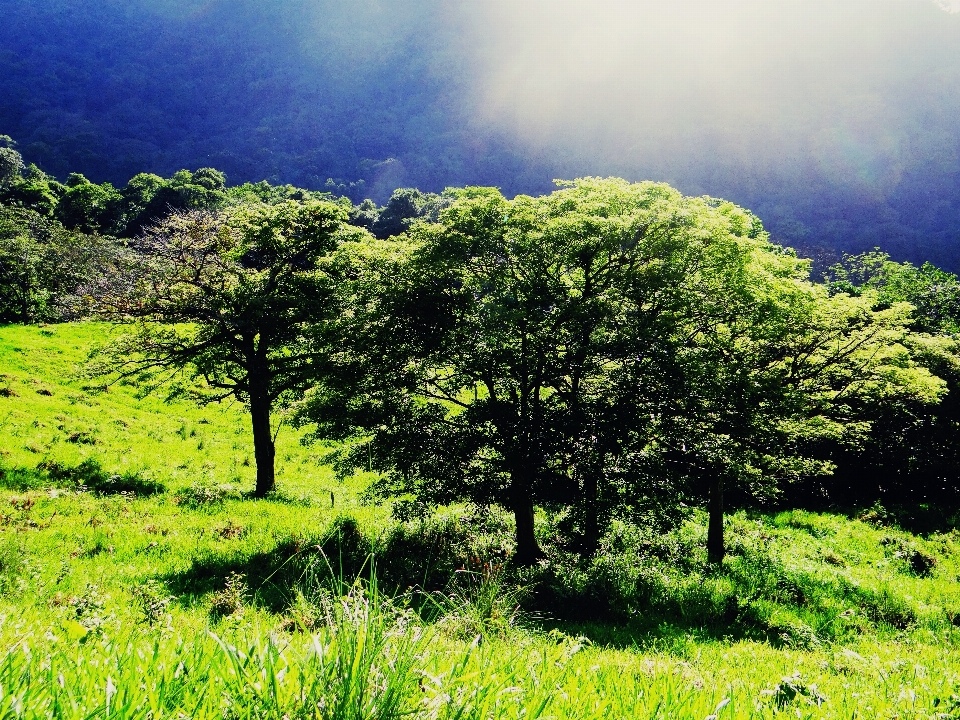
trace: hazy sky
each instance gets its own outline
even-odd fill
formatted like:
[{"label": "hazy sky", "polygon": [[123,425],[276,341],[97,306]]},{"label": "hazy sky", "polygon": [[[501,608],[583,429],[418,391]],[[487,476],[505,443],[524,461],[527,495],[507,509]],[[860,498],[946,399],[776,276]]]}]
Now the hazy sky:
[{"label": "hazy sky", "polygon": [[[686,191],[749,196],[775,183],[836,185],[868,201],[881,201],[897,192],[905,173],[922,167],[944,175],[960,171],[960,0],[351,0],[261,0],[264,11],[289,23],[289,35],[307,61],[350,92],[361,92],[367,75],[409,53],[422,55],[419,83],[436,82],[439,89],[429,112],[444,118],[450,131],[477,143],[479,151],[491,141],[513,145],[522,157],[559,175],[611,174],[671,181]],[[140,0],[152,8],[185,18],[225,4],[209,0]]]},{"label": "hazy sky", "polygon": [[[895,187],[905,164],[919,160],[955,164],[960,116],[960,17],[945,13],[929,0],[590,0],[488,0],[462,4],[452,16],[471,70],[465,117],[480,133],[498,131],[516,139],[533,153],[551,153],[570,169],[624,172],[645,171],[679,181],[705,177],[703,165],[717,163],[763,176],[778,169],[788,176],[813,163],[828,180],[854,184],[865,192],[885,194]],[[960,0],[944,0],[942,6],[960,11]]]},{"label": "hazy sky", "polygon": [[960,246],[960,0],[99,0],[0,0],[5,45],[21,44],[27,64],[0,52],[0,88],[18,73],[34,74],[6,90],[7,123],[28,154],[65,168],[59,147],[93,176],[124,181],[134,167],[165,171],[193,163],[222,163],[232,180],[269,178],[320,187],[328,176],[348,184],[363,177],[366,192],[382,202],[399,183],[437,191],[445,185],[495,184],[509,193],[546,191],[552,178],[599,174],[668,181],[686,193],[722,196],[751,208],[786,241],[862,249],[879,243],[912,258],[926,257],[923,245]]}]

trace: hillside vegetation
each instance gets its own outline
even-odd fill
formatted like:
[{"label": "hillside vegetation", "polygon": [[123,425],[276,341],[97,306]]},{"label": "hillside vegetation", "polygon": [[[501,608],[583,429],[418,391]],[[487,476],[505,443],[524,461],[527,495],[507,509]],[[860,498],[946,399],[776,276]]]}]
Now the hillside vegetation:
[{"label": "hillside vegetation", "polygon": [[595,556],[586,560],[565,548],[554,517],[540,510],[537,528],[547,559],[534,568],[518,569],[503,560],[514,550],[509,518],[452,504],[409,524],[389,519],[389,507],[363,502],[367,473],[340,482],[322,461],[326,448],[301,444],[298,432],[283,426],[277,438],[277,489],[262,500],[248,500],[254,482],[248,424],[242,408],[141,396],[133,384],[94,384],[80,373],[90,348],[116,331],[100,323],[0,327],[0,441],[3,485],[0,518],[0,677],[2,714],[9,717],[304,718],[720,717],[930,718],[959,716],[960,535],[953,531],[916,536],[897,528],[879,506],[849,516],[798,511],[736,513],[727,519],[728,556],[721,566],[709,565],[704,548],[705,516],[695,514],[664,535],[620,521],[612,525]]},{"label": "hillside vegetation", "polygon": [[120,187],[140,172],[171,175],[184,167],[216,166],[237,183],[269,180],[384,202],[396,187],[413,185],[436,193],[450,185],[481,184],[502,187],[507,194],[549,192],[552,178],[601,173],[669,181],[689,194],[719,195],[756,210],[780,242],[837,258],[841,252],[863,252],[879,245],[896,259],[960,269],[960,189],[957,158],[960,18],[941,11],[933,0],[816,2],[774,7],[759,0],[741,0],[721,14],[708,1],[678,6],[646,2],[619,5],[602,12],[573,1],[557,13],[510,13],[493,0],[462,6],[430,0],[411,0],[398,7],[369,1],[344,4],[315,0],[105,0],[94,5],[67,0],[2,0],[0,12],[0,132],[13,136],[27,160],[62,180],[74,172]]}]

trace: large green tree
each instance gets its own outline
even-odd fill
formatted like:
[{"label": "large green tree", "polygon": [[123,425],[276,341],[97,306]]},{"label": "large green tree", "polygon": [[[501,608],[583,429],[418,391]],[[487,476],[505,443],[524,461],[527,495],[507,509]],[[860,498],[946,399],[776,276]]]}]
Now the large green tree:
[{"label": "large green tree", "polygon": [[826,440],[841,448],[861,441],[870,428],[871,416],[862,412],[863,405],[875,402],[937,403],[945,391],[944,383],[925,366],[925,353],[918,352],[909,325],[911,307],[903,302],[878,310],[872,297],[829,296],[826,289],[793,276],[763,279],[754,275],[744,293],[748,304],[716,327],[691,339],[680,360],[689,374],[674,442],[681,441],[692,478],[701,480],[700,492],[707,494],[709,511],[708,552],[711,561],[720,562],[724,555],[723,518],[725,489],[731,487],[755,496],[777,494],[783,481],[831,474],[834,462],[811,451],[816,442]]},{"label": "large green tree", "polygon": [[[914,354],[947,383],[947,395],[938,403],[925,403],[909,397],[887,396],[861,399],[856,403],[857,411],[871,422],[870,432],[858,448],[842,448],[823,442],[819,452],[831,455],[837,465],[836,480],[826,489],[834,503],[869,505],[877,501],[900,513],[904,522],[919,522],[925,530],[948,521],[960,506],[960,491],[955,478],[960,456],[956,439],[960,430],[960,351],[957,340],[960,329],[960,279],[928,263],[921,266],[895,262],[882,252],[847,257],[827,274],[830,293],[853,296],[878,308],[891,308],[906,302],[913,306],[908,321],[912,334],[904,339]],[[798,487],[798,501],[809,502],[809,495],[821,489],[810,485]]]},{"label": "large green tree", "polygon": [[707,333],[729,317],[728,298],[745,286],[743,269],[754,247],[766,242],[754,217],[730,204],[685,197],[666,185],[587,178],[540,198],[520,196],[510,202],[494,189],[472,188],[460,191],[435,223],[414,224],[392,269],[378,271],[383,283],[371,282],[357,310],[352,338],[341,358],[344,375],[313,390],[303,414],[318,423],[318,436],[359,442],[347,461],[384,471],[380,492],[428,503],[462,499],[509,508],[516,518],[517,560],[528,564],[540,555],[534,527],[535,505],[570,510],[583,553],[593,553],[609,519],[615,512],[644,509],[664,490],[659,455],[687,389],[681,351],[699,333]]},{"label": "large green tree", "polygon": [[301,415],[316,422],[318,437],[355,442],[343,465],[382,471],[378,492],[422,505],[460,500],[505,506],[515,514],[518,562],[531,563],[540,555],[534,524],[535,506],[563,510],[581,553],[594,553],[611,517],[676,508],[683,493],[704,494],[710,510],[709,556],[717,562],[723,557],[723,488],[733,485],[756,494],[773,491],[784,478],[829,472],[831,464],[808,453],[811,437],[847,438],[863,427],[848,403],[852,397],[900,392],[931,402],[942,392],[942,383],[917,363],[906,345],[908,304],[878,310],[870,300],[830,293],[807,280],[808,265],[770,242],[757,218],[732,204],[705,198],[686,198],[665,185],[586,178],[543,197],[508,200],[492,188],[459,190],[435,222],[416,222],[401,240],[355,247],[341,260],[353,279],[353,308],[337,371],[312,391]]}]

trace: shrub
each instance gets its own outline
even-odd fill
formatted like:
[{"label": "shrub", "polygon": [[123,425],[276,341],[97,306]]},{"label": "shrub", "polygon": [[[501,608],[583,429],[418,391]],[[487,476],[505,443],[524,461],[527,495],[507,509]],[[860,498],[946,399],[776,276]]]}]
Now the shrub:
[{"label": "shrub", "polygon": [[800,704],[821,706],[827,700],[818,690],[816,684],[807,684],[799,673],[789,677],[785,677],[771,690],[766,691],[774,705],[781,710],[796,704]]},{"label": "shrub", "polygon": [[224,588],[213,596],[211,607],[211,615],[216,619],[231,617],[237,618],[243,615],[246,600],[249,594],[246,578],[241,574],[234,572],[228,576]]},{"label": "shrub", "polygon": [[915,610],[909,605],[905,599],[886,588],[876,591],[861,591],[861,605],[866,615],[873,623],[886,625],[899,629],[905,629],[915,623],[917,618]]},{"label": "shrub", "polygon": [[479,637],[504,637],[512,630],[526,623],[530,615],[522,611],[521,606],[527,594],[526,588],[516,584],[501,564],[485,562],[475,557],[470,564],[470,569],[458,571],[446,592],[437,592],[430,595],[431,608],[439,619],[439,625],[448,632],[463,639]]},{"label": "shrub", "polygon": [[157,580],[151,579],[135,586],[131,590],[135,606],[139,611],[143,622],[152,626],[161,621],[166,615],[173,598]]},{"label": "shrub", "polygon": [[936,558],[920,549],[914,543],[899,537],[888,536],[883,538],[880,543],[895,560],[901,561],[906,572],[913,574],[919,577],[930,577],[937,564]]},{"label": "shrub", "polygon": [[767,629],[768,637],[771,644],[775,646],[806,650],[812,650],[820,647],[822,643],[816,632],[802,621],[788,618],[772,622]]}]

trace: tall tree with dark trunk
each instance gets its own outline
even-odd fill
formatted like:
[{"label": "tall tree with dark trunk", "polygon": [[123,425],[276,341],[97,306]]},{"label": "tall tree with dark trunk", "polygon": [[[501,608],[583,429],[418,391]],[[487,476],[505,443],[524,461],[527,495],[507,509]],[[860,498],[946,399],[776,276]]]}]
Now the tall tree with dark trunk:
[{"label": "tall tree with dark trunk", "polygon": [[105,348],[91,366],[94,372],[137,377],[156,384],[182,372],[189,376],[188,391],[203,403],[234,397],[246,403],[251,417],[257,473],[255,495],[261,497],[273,490],[275,482],[275,454],[271,415],[277,403],[296,398],[323,370],[329,351],[329,328],[336,324],[342,311],[340,284],[324,263],[342,241],[366,233],[346,224],[348,210],[331,202],[311,201],[237,207],[223,213],[197,212],[176,213],[157,224],[132,243],[133,250],[120,274],[127,281],[122,291],[109,293],[98,301],[100,313],[117,320],[136,323],[135,330]]}]

